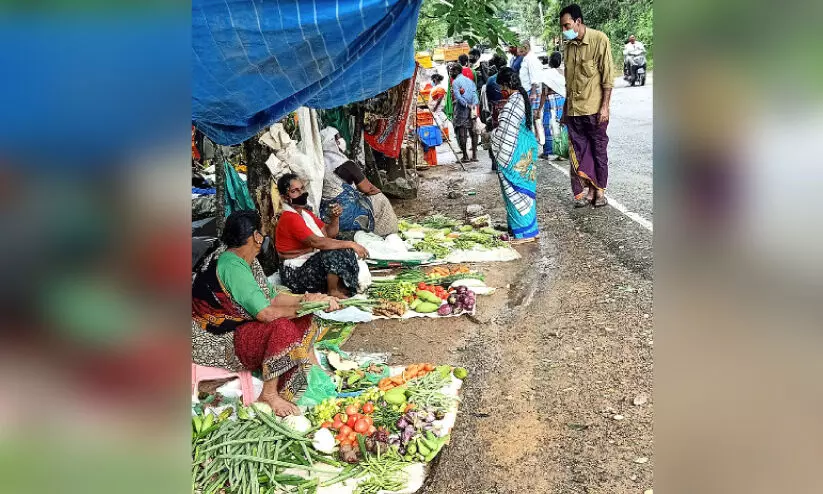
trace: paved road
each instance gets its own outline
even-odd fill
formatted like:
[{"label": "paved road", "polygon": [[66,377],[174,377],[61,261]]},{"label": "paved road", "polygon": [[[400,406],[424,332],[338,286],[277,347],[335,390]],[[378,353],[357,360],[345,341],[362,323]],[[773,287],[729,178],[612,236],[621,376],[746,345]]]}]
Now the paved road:
[{"label": "paved road", "polygon": [[610,160],[608,193],[624,205],[629,210],[637,213],[647,220],[653,221],[653,155],[652,99],[653,93],[653,79],[649,76],[645,86],[629,87],[622,78],[616,80],[611,102],[611,120],[608,133],[610,138],[608,150]]}]

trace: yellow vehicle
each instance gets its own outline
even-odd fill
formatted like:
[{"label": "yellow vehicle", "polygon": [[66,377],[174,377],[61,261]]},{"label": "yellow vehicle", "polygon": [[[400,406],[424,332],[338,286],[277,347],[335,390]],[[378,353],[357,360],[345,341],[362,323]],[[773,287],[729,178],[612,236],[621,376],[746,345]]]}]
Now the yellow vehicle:
[{"label": "yellow vehicle", "polygon": [[417,52],[415,56],[415,60],[419,63],[421,67],[428,69],[433,67],[432,57],[430,52],[424,51],[420,51],[422,52]]},{"label": "yellow vehicle", "polygon": [[470,49],[468,43],[463,43],[446,46],[444,49],[444,61],[448,62],[452,62],[457,61],[459,56],[463,54],[468,55]]}]

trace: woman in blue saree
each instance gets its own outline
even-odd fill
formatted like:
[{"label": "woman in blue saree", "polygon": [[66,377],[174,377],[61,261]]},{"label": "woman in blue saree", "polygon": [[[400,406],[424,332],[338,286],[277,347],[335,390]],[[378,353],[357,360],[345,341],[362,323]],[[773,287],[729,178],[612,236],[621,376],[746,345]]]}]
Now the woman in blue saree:
[{"label": "woman in blue saree", "polygon": [[345,155],[346,144],[337,129],[329,126],[321,131],[325,168],[320,214],[325,217],[332,204],[339,204],[343,211],[339,219],[341,232],[347,232],[351,235],[358,230],[375,233],[380,236],[385,236],[398,231],[398,220],[387,197],[367,179],[361,168]]},{"label": "woman in blue saree", "polygon": [[533,126],[531,106],[527,93],[521,85],[518,74],[508,67],[503,67],[498,74],[497,81],[503,90],[512,93],[498,119],[499,125],[491,134],[491,146],[498,165],[498,172],[507,212],[507,217],[510,233],[516,243],[522,243],[536,240],[539,235],[536,211],[536,163],[540,151],[538,142],[533,132]]}]

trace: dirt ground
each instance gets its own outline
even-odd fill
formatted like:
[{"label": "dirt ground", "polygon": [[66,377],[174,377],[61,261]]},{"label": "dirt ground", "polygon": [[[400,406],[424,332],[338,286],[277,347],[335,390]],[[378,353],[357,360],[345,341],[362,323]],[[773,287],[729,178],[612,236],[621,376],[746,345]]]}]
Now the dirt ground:
[{"label": "dirt ground", "polygon": [[[393,363],[404,364],[425,361],[465,366],[469,371],[460,412],[451,443],[434,465],[428,482],[421,492],[436,494],[547,493],[643,493],[653,485],[653,339],[651,235],[611,208],[572,210],[567,180],[554,170],[539,173],[538,214],[541,236],[539,243],[517,247],[523,260],[474,266],[487,275],[487,284],[500,288],[492,295],[479,298],[477,316],[434,320],[382,321],[358,327],[344,349],[393,353]],[[462,218],[467,204],[482,204],[498,223],[506,220],[498,182],[485,156],[465,172],[453,164],[423,171],[420,196],[417,200],[393,201],[399,217],[418,216],[439,212]],[[446,198],[450,183],[460,189],[474,189],[477,195]]]}]

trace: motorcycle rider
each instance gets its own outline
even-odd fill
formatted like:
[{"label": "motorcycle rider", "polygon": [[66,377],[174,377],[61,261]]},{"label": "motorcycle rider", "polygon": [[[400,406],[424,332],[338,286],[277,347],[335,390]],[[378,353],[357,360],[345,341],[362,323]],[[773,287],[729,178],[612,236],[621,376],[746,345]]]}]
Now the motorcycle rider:
[{"label": "motorcycle rider", "polygon": [[631,68],[630,62],[631,58],[645,54],[646,50],[642,42],[636,40],[635,35],[631,35],[623,50],[624,58],[624,75],[628,77],[632,75],[630,72]]}]

